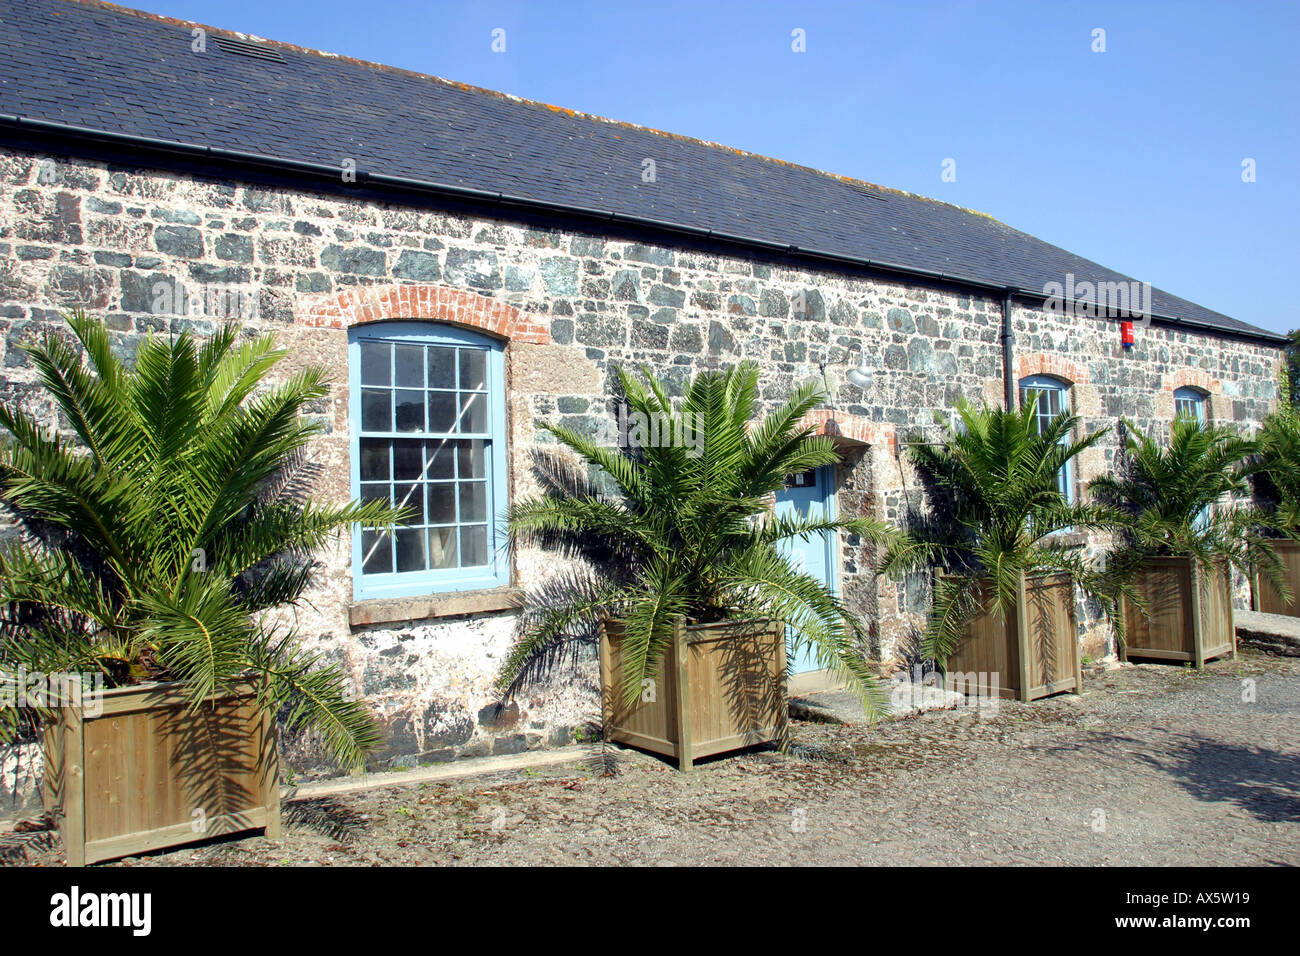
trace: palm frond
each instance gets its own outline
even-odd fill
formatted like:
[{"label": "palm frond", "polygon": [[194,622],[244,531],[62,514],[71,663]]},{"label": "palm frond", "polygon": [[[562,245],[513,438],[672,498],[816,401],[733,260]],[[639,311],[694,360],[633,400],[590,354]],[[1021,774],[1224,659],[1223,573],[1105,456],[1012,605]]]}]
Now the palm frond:
[{"label": "palm frond", "polygon": [[[267,386],[266,375],[286,353],[266,335],[242,340],[237,326],[224,326],[200,345],[189,333],[145,340],[129,370],[113,353],[105,324],[80,314],[67,317],[73,340],[52,332],[27,350],[39,377],[74,435],[48,434],[32,416],[12,406],[0,406],[0,493],[33,533],[0,555],[0,670],[16,664],[53,672],[76,666],[100,671],[113,686],[149,680],[184,680],[194,704],[261,667],[295,726],[316,726],[341,759],[354,766],[378,738],[363,704],[345,699],[342,678],[267,624],[261,613],[302,600],[312,583],[312,551],[357,522],[389,528],[406,516],[383,503],[318,505],[283,478],[322,426],[303,413],[326,393],[324,369],[308,368]],[[59,528],[63,540],[46,547],[40,528]]]},{"label": "palm frond", "polygon": [[757,616],[790,621],[792,631],[816,649],[817,657],[863,690],[865,703],[876,713],[881,700],[861,651],[861,628],[823,585],[794,571],[779,544],[792,538],[826,534],[856,534],[883,548],[893,543],[893,531],[867,516],[848,519],[776,517],[769,512],[771,496],[782,488],[788,475],[839,461],[833,442],[801,425],[805,417],[824,397],[816,383],[804,383],[754,425],[759,399],[757,366],[744,363],[723,371],[699,374],[675,400],[665,384],[643,369],[641,379],[617,368],[615,372],[629,413],[658,423],[661,441],[609,449],[562,427],[548,426],[551,433],[590,469],[608,475],[620,491],[616,497],[600,494],[573,468],[559,468],[549,459],[545,473],[568,476],[544,482],[547,494],[515,502],[507,512],[510,545],[540,546],[586,562],[599,577],[561,575],[553,579],[573,589],[571,595],[545,588],[530,596],[516,640],[497,683],[512,693],[549,669],[544,662],[594,637],[595,622],[602,616],[617,617],[622,630],[623,682],[630,702],[640,692],[643,680],[655,679],[675,627],[683,621],[704,623]]},{"label": "palm frond", "polygon": [[1105,531],[1125,524],[1120,510],[1100,504],[1071,502],[1059,491],[1058,474],[1102,438],[1104,430],[1078,436],[1079,418],[1067,411],[1041,423],[1033,393],[1017,410],[958,402],[955,426],[936,414],[946,433],[944,443],[909,445],[909,455],[923,478],[936,506],[928,516],[914,516],[907,534],[884,550],[877,569],[896,578],[933,567],[945,572],[935,581],[932,606],[922,644],[922,653],[943,663],[958,648],[975,616],[993,611],[1007,616],[1014,609],[1023,578],[1062,569],[1085,587],[1101,582],[1088,565],[1065,556],[1057,536],[1066,531]]}]

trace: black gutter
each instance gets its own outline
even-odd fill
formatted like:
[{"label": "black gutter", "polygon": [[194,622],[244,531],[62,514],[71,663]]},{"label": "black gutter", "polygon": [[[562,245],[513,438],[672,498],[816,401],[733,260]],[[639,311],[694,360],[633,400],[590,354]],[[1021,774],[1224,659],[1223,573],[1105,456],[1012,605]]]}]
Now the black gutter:
[{"label": "black gutter", "polygon": [[[392,189],[448,197],[502,206],[513,206],[583,219],[618,223],[764,250],[788,256],[812,259],[961,286],[1006,297],[1013,295],[1042,302],[1051,297],[1046,292],[998,284],[963,276],[775,242],[622,213],[454,185],[358,170],[355,174],[357,185],[371,184]],[[172,153],[296,173],[337,183],[341,183],[342,167],[266,155],[32,119],[10,114],[0,114],[0,123],[56,137],[80,138],[145,148],[157,152]],[[1150,320],[1207,331],[1217,335],[1258,340],[1273,344],[1286,344],[1290,338],[1277,333],[1226,329],[1205,322],[1151,313]]]}]

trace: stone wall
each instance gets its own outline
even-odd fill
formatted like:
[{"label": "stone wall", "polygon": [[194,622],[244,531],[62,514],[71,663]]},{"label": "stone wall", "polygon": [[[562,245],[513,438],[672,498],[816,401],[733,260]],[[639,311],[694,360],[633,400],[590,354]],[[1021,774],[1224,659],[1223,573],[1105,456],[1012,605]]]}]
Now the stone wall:
[{"label": "stone wall", "polygon": [[[117,348],[128,356],[146,333],[215,328],[211,316],[158,314],[154,291],[158,282],[179,280],[194,290],[231,285],[256,289],[261,316],[249,328],[275,331],[293,352],[281,375],[307,362],[336,370],[330,398],[315,409],[329,427],[311,452],[322,470],[317,496],[338,502],[348,497],[347,326],[360,321],[410,317],[471,324],[507,338],[510,495],[536,491],[529,458],[542,419],[593,431],[611,415],[611,366],[646,364],[678,385],[698,371],[752,359],[762,364],[762,398],[773,403],[827,365],[835,399],[814,424],[843,441],[847,459],[839,471],[839,506],[898,521],[920,492],[897,439],[936,433],[932,415],[959,399],[1001,401],[1000,303],[994,298],[691,248],[350,199],[346,196],[10,152],[0,156],[0,400],[44,408],[20,344],[59,318],[59,309],[80,307],[108,318]],[[377,763],[391,766],[564,743],[597,717],[596,680],[589,666],[578,680],[558,680],[506,709],[495,706],[490,684],[511,635],[512,613],[493,609],[446,618],[350,624],[351,578],[346,544],[327,549],[312,607],[298,610],[298,625],[314,644],[345,665],[388,729],[389,744]],[[1086,428],[1111,427],[1122,414],[1143,425],[1170,420],[1174,384],[1199,384],[1211,393],[1214,418],[1256,425],[1273,402],[1278,352],[1265,346],[1164,328],[1140,329],[1136,348],[1124,352],[1114,322],[1062,318],[1016,306],[1015,345],[1021,374],[1048,371],[1068,377]],[[894,657],[925,611],[923,582],[878,583],[868,549],[851,540],[842,551],[841,583],[850,606],[871,620],[873,655]],[[842,380],[859,342],[878,373],[867,393]],[[516,580],[527,588],[544,574],[545,558],[524,552],[517,560]],[[1111,437],[1080,469],[1083,481],[1109,467],[1117,444]],[[1084,622],[1093,657],[1111,651],[1102,622]],[[290,755],[301,771],[322,767],[309,745],[300,741]]]},{"label": "stone wall", "polygon": [[[1106,440],[1082,454],[1076,480],[1080,493],[1093,478],[1113,470],[1120,445],[1116,426],[1125,419],[1141,431],[1166,435],[1174,414],[1174,390],[1190,385],[1206,395],[1208,422],[1256,430],[1275,405],[1282,358],[1278,349],[1234,340],[1193,334],[1156,324],[1136,327],[1134,346],[1123,349],[1117,324],[1019,308],[1014,312],[1017,378],[1047,374],[1071,382],[1072,406],[1080,416],[1082,432],[1109,429]],[[1113,634],[1096,604],[1079,592],[1079,619],[1085,654],[1099,660],[1116,653]],[[1237,607],[1250,607],[1249,581],[1238,572],[1235,583]],[[1103,536],[1094,536],[1086,546],[1094,554],[1108,544]]]}]

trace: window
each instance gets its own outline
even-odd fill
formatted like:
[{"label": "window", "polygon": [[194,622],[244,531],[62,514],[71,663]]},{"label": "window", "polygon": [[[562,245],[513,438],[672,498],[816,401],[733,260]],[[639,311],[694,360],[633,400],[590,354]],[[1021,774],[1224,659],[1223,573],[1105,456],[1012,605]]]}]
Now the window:
[{"label": "window", "polygon": [[[1020,380],[1020,399],[1022,406],[1027,405],[1036,394],[1035,417],[1039,433],[1045,429],[1050,421],[1063,411],[1069,411],[1069,386],[1064,381],[1047,376],[1033,376]],[[1057,476],[1058,489],[1069,503],[1074,503],[1075,499],[1073,470],[1074,464],[1072,459],[1062,467]],[[1062,438],[1062,445],[1070,441],[1070,435]]]},{"label": "window", "polygon": [[1189,417],[1196,421],[1203,427],[1206,423],[1206,395],[1195,388],[1187,387],[1175,389],[1174,396],[1176,417]]},{"label": "window", "polygon": [[[1207,416],[1206,409],[1207,403],[1205,393],[1190,387],[1184,387],[1174,390],[1175,418],[1187,418],[1197,422],[1202,427],[1206,426]],[[1197,513],[1193,523],[1199,530],[1205,530],[1209,525],[1212,508],[1208,505]]]},{"label": "window", "polygon": [[502,552],[503,531],[497,519],[505,505],[504,366],[501,345],[486,337],[456,327],[401,322],[359,327],[350,331],[349,348],[352,493],[357,499],[389,501],[414,513],[392,533],[370,527],[354,530],[353,565],[356,598],[396,597],[498,586],[508,583],[508,567]]}]

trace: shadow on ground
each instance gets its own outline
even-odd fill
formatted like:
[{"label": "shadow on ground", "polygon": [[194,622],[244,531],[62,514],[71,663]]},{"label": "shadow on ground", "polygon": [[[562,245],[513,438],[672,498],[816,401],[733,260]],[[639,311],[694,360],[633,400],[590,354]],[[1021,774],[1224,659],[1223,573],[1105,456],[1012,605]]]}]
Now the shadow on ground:
[{"label": "shadow on ground", "polygon": [[352,842],[367,828],[368,822],[363,816],[332,797],[318,797],[288,802],[283,808],[283,822],[285,826],[311,830],[342,843]]},{"label": "shadow on ground", "polygon": [[1195,734],[1187,734],[1174,738],[1174,748],[1163,756],[1142,755],[1141,759],[1172,777],[1184,789],[1199,800],[1210,802],[1228,802],[1266,822],[1300,822],[1300,755],[1283,753],[1259,747],[1226,743]]},{"label": "shadow on ground", "polygon": [[1230,803],[1264,822],[1300,822],[1300,754],[1288,754],[1257,746],[1226,743],[1193,732],[1162,737],[1162,754],[1142,753],[1139,748],[1149,748],[1152,742],[1117,734],[1101,734],[1087,740],[1051,747],[1048,751],[1055,754],[1086,751],[1100,758],[1135,757],[1156,771],[1167,776],[1198,801]]}]

